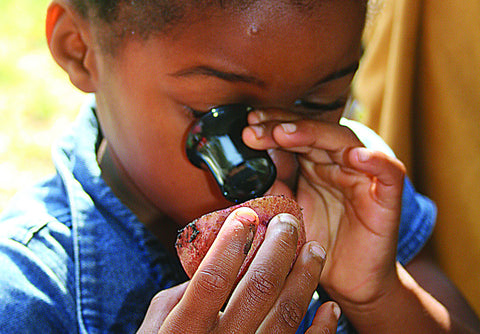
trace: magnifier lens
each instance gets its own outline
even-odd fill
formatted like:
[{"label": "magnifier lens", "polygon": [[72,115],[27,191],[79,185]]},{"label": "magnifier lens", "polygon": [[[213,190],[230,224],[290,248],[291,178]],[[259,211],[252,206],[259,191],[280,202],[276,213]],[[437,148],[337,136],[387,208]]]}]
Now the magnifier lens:
[{"label": "magnifier lens", "polygon": [[266,151],[253,150],[244,144],[241,137],[242,131],[247,125],[247,115],[251,108],[244,105],[228,105],[215,108],[200,118],[192,127],[187,137],[186,148],[187,157],[197,167],[209,170],[213,175],[224,196],[232,202],[242,202],[263,195],[272,185],[276,177],[276,169],[271,159]]}]

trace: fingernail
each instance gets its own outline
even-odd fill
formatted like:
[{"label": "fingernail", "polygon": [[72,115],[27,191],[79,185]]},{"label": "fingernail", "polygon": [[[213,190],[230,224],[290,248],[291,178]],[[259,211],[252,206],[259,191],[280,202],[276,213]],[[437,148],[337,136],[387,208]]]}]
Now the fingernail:
[{"label": "fingernail", "polygon": [[288,134],[294,133],[296,131],[297,127],[294,123],[282,123],[281,126],[282,127],[284,132]]},{"label": "fingernail", "polygon": [[310,245],[309,250],[310,252],[313,256],[314,257],[321,260],[321,261],[325,261],[326,257],[326,253],[325,249],[321,246],[314,242],[313,241]]},{"label": "fingernail", "polygon": [[248,253],[252,245],[255,236],[257,225],[257,216],[255,212],[251,209],[247,208],[240,208],[234,211],[234,220],[241,223],[243,226],[243,228],[249,228],[248,232],[243,250],[245,255]]},{"label": "fingernail", "polygon": [[369,160],[371,157],[371,151],[365,148],[357,148],[356,151],[357,156],[359,161],[361,162],[365,162]]},{"label": "fingernail", "polygon": [[287,225],[288,227],[288,232],[293,233],[291,234],[296,233],[297,227],[298,229],[298,224],[294,216],[290,214],[284,213],[285,214],[280,214],[273,218],[275,219],[282,223],[284,229],[287,230]]},{"label": "fingernail", "polygon": [[263,137],[264,133],[264,127],[260,125],[251,125],[250,127],[253,131],[254,132],[257,139]]},{"label": "fingernail", "polygon": [[251,125],[252,123],[252,125],[261,123],[265,118],[264,113],[261,111],[255,110],[257,111],[250,112],[248,116],[248,120]]},{"label": "fingernail", "polygon": [[257,220],[257,216],[253,210],[246,208],[239,208],[234,212],[235,216],[234,215],[235,219],[245,224],[245,225],[249,225],[255,224],[256,220]]},{"label": "fingernail", "polygon": [[338,321],[341,315],[341,310],[339,305],[335,302],[333,302],[332,305],[333,312],[337,320]]}]

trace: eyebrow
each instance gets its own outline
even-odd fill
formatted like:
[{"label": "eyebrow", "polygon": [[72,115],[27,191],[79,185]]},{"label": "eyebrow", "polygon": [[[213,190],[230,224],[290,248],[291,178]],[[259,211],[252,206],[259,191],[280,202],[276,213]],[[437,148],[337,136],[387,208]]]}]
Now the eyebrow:
[{"label": "eyebrow", "polygon": [[[204,76],[215,77],[232,83],[241,82],[263,87],[265,86],[265,82],[253,76],[232,72],[220,70],[204,65],[199,65],[180,70],[169,75],[176,77]],[[335,80],[345,76],[354,72],[359,68],[359,61],[356,62],[336,72],[330,74],[315,84],[315,86],[326,82]]]},{"label": "eyebrow", "polygon": [[358,70],[359,65],[359,61],[356,61],[356,62],[338,71],[331,74],[320,80],[317,84],[318,85],[326,82],[331,81],[338,79],[355,72]]},{"label": "eyebrow", "polygon": [[175,77],[187,77],[199,75],[200,76],[207,76],[214,77],[230,82],[240,82],[252,84],[263,87],[265,86],[265,82],[253,76],[246,75],[238,73],[219,70],[209,66],[201,65],[199,66],[195,66],[172,73],[171,75]]}]

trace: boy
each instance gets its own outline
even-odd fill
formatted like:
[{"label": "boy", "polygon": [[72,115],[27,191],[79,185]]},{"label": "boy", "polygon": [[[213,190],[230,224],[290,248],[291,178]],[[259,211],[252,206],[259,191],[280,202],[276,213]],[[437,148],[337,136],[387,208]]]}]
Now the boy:
[{"label": "boy", "polygon": [[[313,316],[319,300],[306,312],[316,285],[320,284],[340,306],[357,332],[393,333],[464,332],[477,321],[462,299],[435,268],[419,255],[407,265],[408,273],[396,258],[404,264],[416,255],[432,230],[433,207],[405,185],[402,224],[400,228],[404,168],[397,160],[377,151],[364,149],[358,135],[365,144],[376,139],[354,124],[338,125],[360,55],[360,38],[364,22],[365,2],[353,0],[287,1],[104,1],[60,0],[52,2],[47,18],[47,39],[53,56],[78,88],[96,95],[84,110],[73,130],[53,152],[58,175],[15,204],[4,215],[1,261],[7,270],[0,276],[4,309],[0,316],[1,328],[11,332],[61,333],[134,332],[145,317],[139,332],[200,333],[292,332],[305,330],[314,318],[310,333],[331,330],[339,309],[327,303]],[[291,269],[297,240],[298,223],[291,215],[278,215],[268,227],[265,241],[246,274],[235,290],[233,284],[248,240],[251,212],[242,210],[232,214],[197,273],[188,284],[176,286],[185,279],[172,251],[177,229],[202,214],[230,205],[222,196],[210,174],[189,164],[184,152],[185,136],[196,117],[216,106],[240,103],[251,105],[255,110],[249,114],[249,126],[243,130],[243,141],[250,147],[269,151],[277,167],[278,177],[268,193],[294,197],[303,208],[308,241]],[[147,312],[148,300],[158,291],[171,286],[177,287],[157,294]],[[444,305],[427,293],[426,289],[437,295]],[[321,246],[329,253],[322,271],[325,254]]]}]

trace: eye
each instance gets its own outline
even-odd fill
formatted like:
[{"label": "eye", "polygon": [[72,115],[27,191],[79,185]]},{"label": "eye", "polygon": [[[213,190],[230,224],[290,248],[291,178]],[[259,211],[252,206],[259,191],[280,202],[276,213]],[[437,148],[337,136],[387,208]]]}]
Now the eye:
[{"label": "eye", "polygon": [[301,99],[296,100],[294,103],[295,107],[296,107],[309,110],[318,111],[326,111],[324,112],[332,111],[345,107],[348,98],[342,97],[332,102],[323,103],[313,102]]},{"label": "eye", "polygon": [[327,83],[319,87],[314,91],[309,93],[298,99],[294,102],[294,106],[300,111],[310,112],[312,111],[325,112],[334,111],[345,107],[348,101],[350,94],[350,85],[351,81],[350,78],[345,77],[345,78],[338,79]]},{"label": "eye", "polygon": [[211,112],[220,111],[225,112],[228,110],[236,112],[245,112],[247,113],[253,110],[253,107],[250,106],[245,104],[239,103],[234,103],[236,104],[231,104],[221,105],[217,106],[205,111],[200,110],[191,108],[191,107],[185,105],[183,106],[188,116],[195,119],[198,119]]}]

